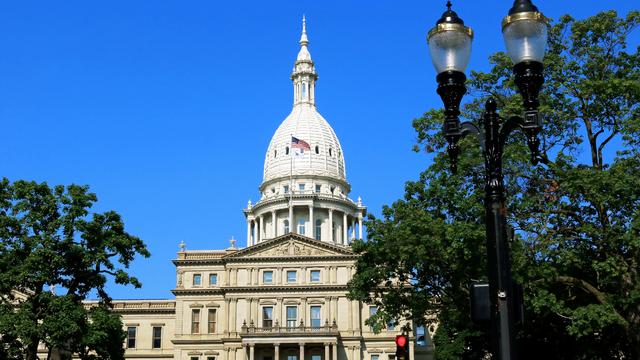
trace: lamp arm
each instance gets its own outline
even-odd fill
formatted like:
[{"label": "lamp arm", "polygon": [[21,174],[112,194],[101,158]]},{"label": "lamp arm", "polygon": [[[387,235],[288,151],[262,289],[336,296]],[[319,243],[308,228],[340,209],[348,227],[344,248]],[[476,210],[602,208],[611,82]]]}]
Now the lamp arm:
[{"label": "lamp arm", "polygon": [[500,130],[500,144],[501,148],[504,148],[505,142],[512,132],[519,130],[525,134],[527,140],[527,144],[530,150],[530,160],[533,165],[537,165],[542,157],[539,149],[540,141],[537,134],[540,132],[540,127],[533,127],[528,124],[523,117],[517,116],[512,116],[505,121]]}]

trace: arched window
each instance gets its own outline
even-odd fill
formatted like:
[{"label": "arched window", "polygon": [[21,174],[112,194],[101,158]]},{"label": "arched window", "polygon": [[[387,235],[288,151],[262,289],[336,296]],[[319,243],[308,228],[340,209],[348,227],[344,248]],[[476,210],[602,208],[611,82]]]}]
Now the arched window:
[{"label": "arched window", "polygon": [[274,158],[277,157],[277,150],[274,150]]},{"label": "arched window", "polygon": [[316,240],[320,240],[321,238],[321,228],[322,222],[319,218],[315,223],[315,238]]},{"label": "arched window", "polygon": [[303,218],[298,220],[298,229],[297,233],[303,235],[305,234],[305,219]]},{"label": "arched window", "polygon": [[289,222],[286,218],[283,223],[284,227],[284,234],[290,233],[289,232]]},{"label": "arched window", "polygon": [[319,154],[319,146],[316,145],[315,148],[315,153],[318,154]]},{"label": "arched window", "polygon": [[288,145],[285,149],[285,155],[289,155],[289,148]]},{"label": "arched window", "polygon": [[329,148],[329,156],[332,156],[332,150],[333,149]]},{"label": "arched window", "polygon": [[305,99],[306,99],[307,89],[306,83],[303,82],[302,85],[302,98]]}]

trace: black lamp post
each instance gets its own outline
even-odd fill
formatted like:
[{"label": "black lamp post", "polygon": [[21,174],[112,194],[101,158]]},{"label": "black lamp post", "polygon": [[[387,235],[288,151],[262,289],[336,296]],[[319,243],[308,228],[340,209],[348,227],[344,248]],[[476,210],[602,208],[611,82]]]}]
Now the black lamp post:
[{"label": "black lamp post", "polygon": [[463,136],[474,133],[479,139],[485,162],[485,197],[487,252],[489,268],[489,287],[491,303],[491,335],[493,352],[499,360],[516,359],[514,318],[516,306],[515,287],[512,279],[508,245],[507,241],[505,190],[502,170],[504,145],[511,132],[518,129],[525,133],[531,153],[531,162],[536,165],[540,156],[538,134],[543,126],[538,111],[538,95],[544,81],[542,60],[544,56],[547,34],[547,20],[529,0],[516,0],[502,23],[502,32],[507,51],[514,64],[513,70],[519,91],[523,98],[524,112],[522,117],[515,116],[505,120],[498,115],[496,101],[491,98],[486,102],[484,115],[476,122],[459,122],[459,108],[462,98],[466,92],[464,72],[469,60],[473,33],[451,8],[451,2],[447,1],[447,9],[427,36],[431,57],[437,72],[438,92],[444,104],[445,116],[443,131],[447,141],[452,170],[456,171],[456,160],[460,150],[458,143]]}]

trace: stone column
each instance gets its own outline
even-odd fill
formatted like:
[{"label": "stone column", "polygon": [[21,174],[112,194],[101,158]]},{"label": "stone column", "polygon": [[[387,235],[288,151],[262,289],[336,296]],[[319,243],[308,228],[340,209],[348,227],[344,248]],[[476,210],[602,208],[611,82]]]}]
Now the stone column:
[{"label": "stone column", "polygon": [[278,237],[277,236],[277,221],[276,212],[274,209],[271,213],[272,219],[272,225],[271,232],[272,238]]},{"label": "stone column", "polygon": [[337,343],[333,343],[335,344],[332,344],[333,352],[333,359],[331,360],[338,360],[337,345]]},{"label": "stone column", "polygon": [[249,219],[247,219],[247,247],[248,247],[252,245],[251,240],[251,220]]},{"label": "stone column", "polygon": [[[299,360],[304,360],[304,353],[305,347],[305,343],[299,343],[300,349],[300,353]],[[251,360],[253,360],[252,358]]]},{"label": "stone column", "polygon": [[301,297],[301,313],[300,317],[304,322],[305,326],[309,326],[306,316],[307,310],[307,300],[304,296],[302,299]]},{"label": "stone column", "polygon": [[351,238],[355,239],[355,220],[352,216],[351,223],[352,230],[351,234]]},{"label": "stone column", "polygon": [[359,311],[360,311],[359,301],[352,301],[352,308],[353,306],[352,314],[354,317],[353,321],[354,323],[354,331],[358,332],[358,334],[361,330],[360,317]]},{"label": "stone column", "polygon": [[334,235],[333,222],[333,211],[332,209],[328,209],[329,218],[328,222],[329,226],[329,240],[331,243],[335,243]]},{"label": "stone column", "polygon": [[332,313],[333,315],[332,309],[333,311],[331,304],[331,297],[326,297],[325,300],[325,315],[326,313],[325,317],[330,325],[332,324]]},{"label": "stone column", "polygon": [[362,239],[362,214],[360,214],[362,213],[358,214],[358,235],[359,235],[358,239]]},{"label": "stone column", "polygon": [[254,360],[255,349],[255,345],[253,344],[248,345],[250,346],[250,351],[249,360]]},{"label": "stone column", "polygon": [[[225,299],[225,307],[223,311],[225,312],[224,316],[220,318],[223,320],[222,329],[224,329],[224,333],[229,333],[231,330],[230,322],[231,310],[230,306],[231,300],[229,299]],[[208,327],[208,322],[207,325]]]},{"label": "stone column", "polygon": [[347,214],[345,211],[343,214],[343,235],[341,244],[346,245],[348,241],[347,242],[348,236],[348,227]]},{"label": "stone column", "polygon": [[256,231],[257,244],[258,243],[262,241],[263,226],[264,227],[263,215],[260,215],[258,218],[258,223]]},{"label": "stone column", "polygon": [[279,343],[274,343],[274,360],[280,360],[279,355]]},{"label": "stone column", "polygon": [[306,282],[306,266],[305,268],[304,266],[300,268],[300,284],[305,284]]},{"label": "stone column", "polygon": [[326,342],[324,343],[325,351],[325,355],[323,360],[330,360],[330,351],[329,346],[330,348],[330,343]]},{"label": "stone column", "polygon": [[[293,222],[294,218],[293,211],[293,206],[290,206],[289,209],[289,232],[290,232],[294,233],[295,231],[294,223]],[[290,190],[291,192],[291,189]]]},{"label": "stone column", "polygon": [[310,222],[309,227],[306,234],[308,237],[315,238],[315,227],[314,218],[313,205],[310,205],[309,208],[309,220]]}]

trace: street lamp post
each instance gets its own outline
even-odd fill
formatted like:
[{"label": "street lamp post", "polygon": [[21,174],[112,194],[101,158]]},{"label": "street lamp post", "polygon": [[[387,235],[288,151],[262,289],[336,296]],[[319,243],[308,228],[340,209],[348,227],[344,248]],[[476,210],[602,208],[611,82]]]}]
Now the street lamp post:
[{"label": "street lamp post", "polygon": [[523,98],[524,113],[522,117],[515,116],[505,120],[498,115],[496,101],[491,98],[486,101],[484,115],[476,122],[459,122],[459,108],[462,98],[466,92],[464,72],[469,62],[473,32],[451,8],[451,2],[447,1],[447,10],[429,32],[428,41],[431,57],[437,72],[438,92],[444,104],[445,120],[443,126],[443,133],[447,140],[451,167],[455,172],[460,139],[469,134],[477,135],[482,149],[485,165],[485,200],[487,248],[491,310],[491,329],[492,349],[498,359],[507,360],[516,359],[514,318],[517,301],[510,267],[509,248],[507,242],[505,189],[502,168],[505,142],[512,131],[519,130],[525,134],[531,153],[531,162],[536,165],[540,156],[538,134],[541,130],[542,120],[538,111],[538,95],[544,81],[542,60],[544,56],[547,34],[547,20],[529,0],[516,0],[502,23],[502,32],[507,51],[514,64],[513,70],[517,87]]}]

